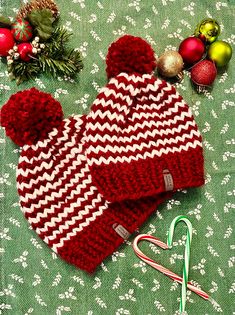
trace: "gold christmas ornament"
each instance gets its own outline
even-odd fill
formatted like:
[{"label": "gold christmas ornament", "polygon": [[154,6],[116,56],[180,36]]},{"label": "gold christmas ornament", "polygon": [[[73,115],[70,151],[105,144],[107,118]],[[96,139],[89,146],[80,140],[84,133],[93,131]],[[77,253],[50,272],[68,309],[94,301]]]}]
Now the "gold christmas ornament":
[{"label": "gold christmas ornament", "polygon": [[30,2],[22,6],[16,16],[16,19],[22,19],[26,18],[28,14],[30,14],[32,10],[43,9],[49,9],[52,13],[55,18],[57,18],[59,14],[59,10],[57,4],[52,0],[31,0]]},{"label": "gold christmas ornament", "polygon": [[183,60],[180,54],[176,51],[166,51],[161,55],[157,61],[157,67],[159,74],[167,78],[171,78],[177,76],[182,71],[184,63],[183,64]]}]

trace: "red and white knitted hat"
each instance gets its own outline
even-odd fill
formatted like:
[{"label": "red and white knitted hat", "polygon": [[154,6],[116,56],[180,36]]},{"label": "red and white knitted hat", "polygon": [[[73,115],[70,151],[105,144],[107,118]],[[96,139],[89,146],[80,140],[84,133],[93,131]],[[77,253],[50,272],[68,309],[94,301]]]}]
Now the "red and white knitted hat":
[{"label": "red and white knitted hat", "polygon": [[153,51],[150,45],[141,38],[128,35],[125,35],[112,44],[109,49],[106,61],[107,65],[106,71],[110,81],[100,92],[93,104],[87,118],[86,135],[87,147],[86,154],[93,181],[102,195],[108,200],[113,202],[128,199],[136,199],[168,191],[204,185],[204,165],[202,145],[202,139],[190,109],[173,85],[153,76],[152,73],[156,65]]},{"label": "red and white knitted hat", "polygon": [[126,201],[118,203],[108,203],[93,184],[85,155],[84,134],[86,123],[86,116],[75,116],[64,120],[61,105],[48,94],[39,91],[34,88],[13,94],[8,102],[1,108],[1,125],[5,127],[6,133],[14,142],[22,147],[17,172],[17,186],[20,199],[21,208],[26,218],[41,239],[65,260],[70,263],[89,272],[93,272],[98,265],[109,255],[113,253],[124,240],[132,233],[153,213],[157,206],[167,198],[170,194],[163,194],[150,198],[145,198],[135,201]]}]

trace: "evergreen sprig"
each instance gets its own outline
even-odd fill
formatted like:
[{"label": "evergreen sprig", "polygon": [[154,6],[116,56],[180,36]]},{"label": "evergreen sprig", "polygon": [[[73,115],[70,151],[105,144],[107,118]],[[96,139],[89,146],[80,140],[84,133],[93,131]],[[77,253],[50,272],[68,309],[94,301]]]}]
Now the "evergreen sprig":
[{"label": "evergreen sprig", "polygon": [[74,78],[78,72],[82,69],[83,66],[80,54],[79,52],[73,49],[69,49],[67,46],[69,39],[71,35],[65,28],[56,28],[53,32],[51,37],[44,43],[45,47],[41,53],[37,55],[32,59],[28,62],[24,62],[20,60],[15,60],[8,68],[11,78],[16,80],[18,84],[26,80],[33,78],[41,72],[44,72],[53,76],[53,77],[64,76],[68,76]]}]

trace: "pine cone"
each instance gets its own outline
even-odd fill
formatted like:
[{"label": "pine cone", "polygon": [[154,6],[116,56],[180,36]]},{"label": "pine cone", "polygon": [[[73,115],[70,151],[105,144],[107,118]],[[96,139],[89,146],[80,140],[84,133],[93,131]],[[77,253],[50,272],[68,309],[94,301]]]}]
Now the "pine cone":
[{"label": "pine cone", "polygon": [[31,0],[31,2],[27,4],[22,6],[16,16],[16,19],[26,18],[29,13],[31,13],[32,10],[39,9],[49,9],[52,13],[55,18],[57,18],[59,14],[58,7],[56,3],[52,0]]}]

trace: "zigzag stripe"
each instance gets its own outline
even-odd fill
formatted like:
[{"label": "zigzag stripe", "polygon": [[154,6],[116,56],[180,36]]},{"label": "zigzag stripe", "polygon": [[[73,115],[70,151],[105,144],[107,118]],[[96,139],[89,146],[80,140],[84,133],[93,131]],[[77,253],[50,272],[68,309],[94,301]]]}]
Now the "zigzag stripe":
[{"label": "zigzag stripe", "polygon": [[53,137],[55,137],[58,133],[58,129],[56,128],[54,129],[53,130],[53,131],[48,134],[48,138],[44,140],[40,141],[39,141],[34,145],[24,145],[23,147],[23,151],[26,151],[30,149],[33,149],[35,152],[36,153],[39,148],[42,147],[46,147],[49,143]]},{"label": "zigzag stripe", "polygon": [[122,129],[125,133],[130,133],[136,131],[138,128],[143,129],[146,127],[149,129],[153,127],[157,128],[160,126],[164,127],[165,126],[171,126],[171,124],[175,124],[179,121],[183,121],[186,118],[192,118],[190,113],[188,112],[182,112],[180,116],[179,115],[174,117],[174,119],[170,119],[162,121],[153,121],[155,120],[140,122],[142,123],[135,123],[135,126],[129,125],[127,128],[123,129],[119,126],[115,124],[110,125],[108,122],[104,123],[101,126],[100,122],[94,122],[96,123],[91,122],[90,123],[88,119],[87,128],[87,130],[91,129],[90,130],[98,132],[102,131],[103,132],[107,130],[109,133],[114,132],[120,131],[121,133]]},{"label": "zigzag stripe", "polygon": [[[95,186],[91,186],[89,191],[85,192],[83,197],[78,198],[75,202],[70,203],[69,206],[63,208],[63,212],[58,213],[56,217],[51,217],[51,220],[45,223],[43,228],[37,228],[40,233],[48,232],[49,228],[55,227],[57,223],[59,223],[69,216],[69,214],[79,214],[76,218],[81,220],[85,215],[88,216],[92,216],[92,210],[95,209],[96,204],[100,203],[102,201],[101,196],[100,194],[97,194],[97,190]],[[61,211],[61,206],[63,206],[63,202],[59,202],[58,205],[54,205],[50,208],[46,208],[45,207],[44,212],[40,213],[37,214],[36,218],[30,218],[32,217],[27,218],[30,224],[38,225],[41,220],[42,219],[46,218],[47,219],[50,214],[54,214],[54,210],[57,208]],[[90,196],[93,198],[91,204],[88,204],[87,203],[87,199],[88,201]],[[81,209],[82,202],[88,205],[83,206],[85,210]],[[61,229],[59,224],[58,228]]]},{"label": "zigzag stripe", "polygon": [[[34,175],[41,171],[45,169],[50,171],[53,166],[53,160],[50,160],[49,164],[48,162],[42,161],[41,165],[39,166],[37,166],[32,170],[28,168],[29,169],[23,170],[22,168],[18,168],[17,171],[16,175],[18,176],[21,175],[25,177],[29,176],[29,173]],[[75,155],[80,153],[81,152],[82,144],[78,145],[78,147],[75,146],[75,142],[74,144],[70,152],[71,153],[66,154],[66,155],[65,159],[61,160],[59,164],[58,163],[58,168],[54,171],[53,171],[52,175],[56,175],[60,168],[62,167],[72,159],[74,159]],[[19,164],[20,165],[22,161],[20,157]],[[27,162],[28,159],[26,157],[25,161]],[[65,151],[64,147],[63,150]]]},{"label": "zigzag stripe", "polygon": [[[32,158],[28,159],[27,155],[26,157],[25,155],[20,157],[19,163],[24,162],[31,164],[35,161],[45,159],[51,158],[51,157],[50,153],[48,154],[45,153],[45,152],[38,150],[38,152],[40,152],[38,156],[33,156]],[[70,140],[68,136],[69,132],[67,135],[67,141],[64,141],[64,140],[60,142],[61,137],[57,139],[57,142],[62,144],[63,142],[63,147],[59,149],[58,153],[61,154],[62,154],[62,152],[67,150],[70,146],[71,147],[73,148],[76,143],[76,139],[77,135],[75,133]],[[46,146],[44,146],[44,143],[40,141],[41,142],[36,145],[38,145],[38,149],[46,149],[48,146],[48,152],[52,152],[52,147],[50,151],[50,145]],[[67,131],[71,131],[71,129],[67,128]],[[80,146],[81,148],[81,143]]]},{"label": "zigzag stripe", "polygon": [[[136,111],[141,109],[142,111],[149,109],[158,111],[167,104],[171,104],[175,100],[179,100],[172,105],[174,105],[173,109],[175,109],[176,110],[171,110],[171,108],[167,111],[164,112],[164,114],[158,114],[157,112],[151,113],[139,112],[141,113],[135,112],[134,111],[132,121],[136,117],[140,118],[144,117],[145,119],[144,115],[148,114],[151,118],[151,115],[155,114],[155,117],[162,117],[159,115],[169,115],[173,112],[176,112],[179,107],[185,107],[188,111],[188,107],[186,103],[181,99],[175,95],[168,95],[168,98],[166,99],[160,104],[159,105],[154,103],[148,104],[137,104],[135,109]],[[99,105],[103,105],[101,109],[96,109],[95,111],[91,111],[91,112],[88,116],[89,119],[90,117],[95,120],[99,118],[103,119],[108,117],[109,121],[115,120],[124,122],[125,120],[123,116],[123,113],[127,114],[128,111],[129,113],[130,108],[126,106],[115,103],[114,107],[118,109],[121,112],[115,113],[111,113],[109,110],[108,112],[103,110],[104,107],[107,106],[111,105],[113,108],[113,104],[114,104],[112,100],[105,101],[104,99],[100,99]]]},{"label": "zigzag stripe", "polygon": [[[63,212],[58,213],[58,217],[52,217],[51,220],[46,222],[43,228],[37,228],[37,230],[40,234],[46,232],[51,228],[55,226],[62,221],[69,216],[69,214],[73,213],[75,214],[79,213],[78,215],[73,217],[70,221],[65,221],[68,222],[72,222],[75,220],[81,220],[84,216],[89,214],[94,209],[96,205],[102,201],[101,196],[102,195],[98,194],[96,199],[93,199],[91,204],[89,205],[85,205],[84,210],[80,210],[80,204],[85,201],[97,191],[95,187],[91,186],[89,191],[85,192],[83,197],[78,198],[75,202],[71,203],[68,207],[63,208]],[[36,218],[28,218],[28,221],[32,224],[38,224],[42,218],[47,218],[48,214],[52,213],[52,209],[47,208],[43,213],[39,213]],[[65,228],[64,225],[59,225],[59,234],[62,233]],[[68,223],[69,226],[73,223]],[[66,227],[67,223],[65,223]]]},{"label": "zigzag stripe", "polygon": [[111,136],[109,134],[105,133],[104,135],[96,134],[94,136],[91,134],[87,136],[87,140],[95,143],[99,141],[104,143],[104,142],[108,141],[112,143],[113,142],[119,142],[126,143],[139,140],[142,138],[144,139],[156,137],[158,135],[162,137],[163,135],[167,135],[171,134],[174,135],[175,133],[179,133],[183,130],[189,130],[190,127],[196,127],[196,125],[195,121],[186,121],[188,122],[184,125],[180,125],[171,129],[170,128],[164,129],[158,129],[156,128],[152,131],[148,130],[144,133],[139,132],[137,135],[138,136],[132,135],[130,137],[126,136],[119,136],[115,135]]},{"label": "zigzag stripe", "polygon": [[[37,203],[33,205],[34,209],[33,211],[30,211],[27,207],[26,212],[28,213],[32,212],[36,209],[37,212],[41,210],[41,208],[46,207],[48,203],[52,202],[54,201],[58,203],[58,201],[54,200],[54,198],[47,198],[47,200],[41,200],[37,201]],[[75,195],[77,195],[81,194],[81,190],[84,189],[85,191],[86,185],[90,185],[90,181],[87,179],[88,180],[83,180],[83,185],[78,186],[76,187],[80,189],[78,190],[73,190],[71,194],[71,195],[66,197],[66,200],[69,200],[75,197]],[[54,205],[52,204],[50,207],[51,211],[47,212],[50,213],[54,213],[53,209],[60,209],[60,206]],[[59,205],[60,204],[64,203],[63,202],[59,202]],[[25,206],[24,208],[26,208]],[[95,192],[95,189],[94,190]]]},{"label": "zigzag stripe", "polygon": [[[130,119],[131,123],[132,121],[132,126],[136,119],[144,122],[144,121],[148,120],[148,122],[150,122],[149,118],[153,119],[154,118],[160,118],[158,119],[166,118],[166,116],[172,116],[173,112],[178,114],[177,116],[181,117],[182,113],[183,113],[187,113],[187,117],[192,118],[192,114],[188,109],[183,102],[176,102],[173,107],[161,114],[157,113],[158,106],[153,104],[149,105],[145,105],[141,108],[141,112],[140,113],[136,112],[133,113],[131,118]],[[94,120],[94,121],[101,120],[112,123],[112,125],[115,124],[114,120],[119,121],[125,122],[126,121],[126,117],[121,114],[115,114],[117,113],[112,114],[109,112],[102,112],[102,110],[98,109],[95,115],[91,115]],[[185,110],[181,112],[180,116],[179,114],[179,110],[180,108]],[[151,110],[151,113],[146,111]],[[116,115],[117,119],[113,117],[115,117]],[[89,123],[89,119],[88,117],[88,121]]]},{"label": "zigzag stripe", "polygon": [[[48,138],[42,141],[38,141],[36,144],[32,145],[24,145],[23,147],[23,151],[27,151],[29,149],[33,149],[35,152],[36,153],[38,149],[42,148],[43,147],[47,147],[49,143],[58,133],[58,129],[56,128],[55,128],[48,134]],[[69,138],[67,136],[66,138],[67,131],[69,134],[70,126],[69,128],[70,119],[68,118],[63,120],[65,123],[64,127],[66,130],[63,136],[63,137],[58,138],[59,141],[65,141]],[[80,128],[78,128],[82,125],[83,121],[81,118],[84,115],[75,115],[71,117],[73,117],[75,121],[76,119],[75,127],[78,131]]]},{"label": "zigzag stripe", "polygon": [[[49,143],[58,133],[58,129],[56,127],[53,131],[48,134],[48,138],[42,141],[38,141],[36,144],[32,145],[26,145],[23,147],[24,151],[29,150],[27,149],[32,149],[35,151],[36,151],[41,147],[46,147]],[[65,119],[64,122],[65,122],[64,127],[65,130],[63,130],[63,137],[59,138],[62,140],[62,139],[67,140],[68,138],[68,134],[70,130],[69,123],[70,125],[70,121],[69,119]]]},{"label": "zigzag stripe", "polygon": [[[156,78],[155,81],[150,83],[149,83],[145,86],[138,88],[134,82],[132,84],[130,83],[131,81],[128,82],[131,84],[127,84],[123,82],[119,82],[119,80],[118,79],[114,79],[113,81],[108,84],[109,90],[111,90],[111,86],[114,85],[117,90],[123,90],[127,92],[133,96],[137,96],[140,92],[144,93],[148,93],[151,91],[156,92],[159,88],[160,84],[164,82]],[[167,86],[163,88],[164,91],[168,91],[172,90],[172,86],[168,84],[167,85]],[[112,94],[106,94],[106,91],[108,90],[104,90],[103,92],[106,96]],[[162,96],[164,93],[161,92]],[[112,90],[114,91],[113,87]]]},{"label": "zigzag stripe", "polygon": [[115,80],[117,80],[117,78],[125,77],[125,79],[129,81],[134,81],[132,82],[137,83],[139,82],[143,83],[147,80],[145,79],[151,79],[154,77],[150,74],[144,74],[140,76],[141,75],[137,75],[137,76],[134,74],[130,75],[124,72],[123,72],[119,74],[114,78],[111,78],[110,83],[111,83]]},{"label": "zigzag stripe", "polygon": [[133,160],[136,161],[140,159],[153,158],[156,156],[160,157],[161,155],[171,153],[184,151],[188,151],[189,147],[194,149],[198,146],[202,147],[202,143],[196,139],[193,143],[189,142],[185,145],[182,145],[179,147],[163,148],[159,150],[152,150],[151,153],[147,152],[146,152],[142,155],[143,154],[138,154],[134,156],[127,156],[129,157],[124,156],[120,157],[120,156],[115,157],[110,156],[106,158],[102,156],[99,158],[92,158],[88,161],[90,166],[94,164],[98,165],[105,164],[114,163],[118,163],[118,162],[122,163],[126,162],[129,163]]},{"label": "zigzag stripe", "polygon": [[[123,89],[124,91],[128,91],[128,93],[135,91],[137,91],[137,93],[141,92],[145,93],[149,93],[149,91],[153,91],[156,92],[161,84],[166,86],[161,88],[167,88],[166,91],[170,91],[171,90],[176,91],[175,87],[167,82],[158,78],[154,77],[151,75],[146,76],[146,75],[139,76],[124,74],[125,73],[121,74],[116,77],[111,79],[106,87],[110,87],[114,84],[117,89]],[[143,83],[143,86],[139,88],[136,88],[136,83]],[[125,83],[127,82],[123,82],[123,78],[124,76],[126,80],[129,84]],[[134,96],[137,94],[133,95]]]},{"label": "zigzag stripe", "polygon": [[[83,168],[79,173],[75,173],[75,175],[73,179],[69,182],[62,188],[61,188],[57,191],[52,191],[50,195],[50,190],[56,190],[61,184],[61,177],[57,182],[53,182],[53,186],[49,181],[45,186],[43,185],[39,185],[35,187],[29,183],[30,187],[28,188],[33,188],[33,193],[26,193],[25,191],[26,185],[22,184],[21,183],[22,188],[21,189],[23,193],[24,191],[24,198],[22,195],[22,202],[28,202],[37,198],[42,197],[43,194],[45,194],[48,201],[52,201],[56,198],[61,198],[63,194],[67,192],[67,188],[68,189],[74,185],[74,184],[79,183],[79,180],[85,176],[85,173],[89,171],[85,168]],[[38,187],[39,186],[39,188],[35,188]]]},{"label": "zigzag stripe", "polygon": [[[48,181],[46,185],[46,187],[53,189],[55,188],[54,184],[53,182],[53,186],[50,181],[53,181],[57,171],[53,171],[50,175],[46,172],[44,172],[42,176],[37,176],[36,179],[32,178],[31,178],[29,183],[27,184],[26,182],[18,185],[18,189],[22,190],[27,189],[31,189],[32,187],[37,185],[42,182],[46,180]],[[79,165],[80,166],[85,160],[85,158],[83,155],[83,162],[81,159],[77,160],[72,160],[72,165],[69,166],[62,174],[58,182],[58,185],[60,185],[62,181],[72,174],[72,171],[75,171]]]},{"label": "zigzag stripe", "polygon": [[[81,169],[79,173],[77,173],[75,178],[73,180],[75,181],[80,178],[84,178],[80,184],[76,186],[76,189],[72,191],[72,192],[71,196],[67,197],[67,199],[72,198],[75,194],[77,195],[81,194],[81,190],[87,188],[85,187],[91,184],[91,179],[89,175],[89,170],[87,165],[82,169]],[[71,183],[69,183],[65,186],[66,187],[61,189],[57,192],[53,192],[51,195],[47,195],[46,194],[45,199],[40,199],[34,207],[33,206],[34,209],[27,209],[27,213],[31,213],[36,209],[40,209],[42,206],[46,206],[48,202],[52,201],[56,201],[57,198],[62,198],[63,194],[67,194],[67,190],[68,186],[71,186]],[[32,194],[25,194],[25,196],[23,196],[23,190],[20,198],[21,202],[27,203],[29,202],[33,202],[34,199],[40,195],[35,193],[34,191]],[[47,213],[53,213],[52,209],[53,207],[50,210],[49,208]],[[36,191],[40,192],[40,188]],[[72,185],[74,184],[73,182]]]},{"label": "zigzag stripe", "polygon": [[148,141],[148,143],[134,144],[124,146],[110,145],[109,144],[105,146],[97,145],[94,149],[91,145],[87,150],[87,154],[91,154],[89,153],[94,152],[97,154],[101,153],[100,152],[104,153],[108,153],[109,152],[121,154],[125,152],[126,153],[132,152],[134,153],[137,151],[143,151],[144,149],[151,150],[152,148],[156,149],[161,145],[167,148],[169,147],[166,145],[177,144],[179,143],[177,142],[184,142],[186,139],[193,140],[194,136],[196,137],[200,137],[200,133],[199,132],[195,130],[191,130],[190,134],[183,134],[183,136],[177,136],[173,138],[167,139],[169,138],[164,138],[164,140],[161,139],[157,139],[157,141]]},{"label": "zigzag stripe", "polygon": [[[92,209],[95,209],[96,205],[102,201],[100,195],[97,196],[100,197],[94,200],[93,199],[92,205],[86,205],[84,209],[84,210],[79,211],[79,213],[77,216],[73,216],[70,220],[66,221],[65,221],[63,225],[59,225],[59,228],[53,231],[52,234],[52,235],[46,237],[48,241],[52,241],[57,238],[57,240],[59,235],[64,233],[65,230],[69,230],[72,225],[73,227],[76,223],[76,222],[80,220],[85,216],[90,213]],[[76,208],[77,204],[76,203],[71,205],[74,206],[70,212],[74,212],[74,211]],[[37,227],[36,231],[40,234],[42,233],[42,229],[38,229]],[[91,218],[92,218],[97,211],[95,212],[94,212],[88,217]],[[84,221],[79,224],[80,225],[87,221]],[[59,216],[59,219],[61,219],[61,216]]]},{"label": "zigzag stripe", "polygon": [[[125,95],[124,93],[124,95],[120,92],[116,93],[116,91],[108,88],[106,88],[103,93],[107,97],[114,96],[116,101],[116,99],[120,99],[125,102],[123,103],[125,104],[119,104],[118,102],[114,102],[112,99],[108,99],[108,101],[105,97],[99,98],[98,96],[94,102],[93,101],[93,106],[95,105],[97,106],[101,104],[104,108],[110,106],[114,109],[117,109],[118,111],[122,111],[122,112],[126,110],[132,105],[133,101],[129,94]],[[161,92],[158,93],[157,97],[153,96],[155,95],[149,94],[149,99],[151,95],[153,101],[158,102],[159,102],[163,95],[164,95],[165,91],[169,91],[173,88],[170,86],[166,86],[168,87],[162,88]],[[168,97],[166,101],[166,103],[170,103],[173,99],[174,98],[182,100],[181,99],[179,93],[174,90],[174,94],[167,95]],[[94,112],[92,111],[91,111],[90,115]]]},{"label": "zigzag stripe", "polygon": [[[100,210],[96,212],[94,212],[92,217],[86,219],[86,222],[79,224],[79,226],[73,229],[72,232],[68,233],[65,238],[60,239],[60,242],[56,244],[53,245],[52,248],[56,253],[57,251],[57,249],[64,246],[64,241],[72,239],[70,238],[76,235],[76,234],[84,229],[84,227],[86,227],[99,216],[100,216],[104,213],[102,212],[107,209],[107,205],[106,204],[98,209]],[[44,241],[47,242],[47,240]]]},{"label": "zigzag stripe", "polygon": [[[130,99],[130,95],[124,95],[120,92],[116,93],[116,91],[108,88],[107,86],[102,93],[108,98],[111,96],[114,96],[116,100],[117,99],[119,98],[125,102],[122,106],[125,105],[126,107],[131,106],[133,101],[131,97]],[[99,105],[101,101],[103,106],[104,105],[106,107],[110,105],[111,105],[115,108],[118,108],[120,111],[120,104],[113,103],[113,99],[107,100],[104,97],[100,98],[102,96],[100,96],[101,94],[100,93],[93,103],[92,106],[97,105]],[[123,108],[122,109],[123,111]]]}]

